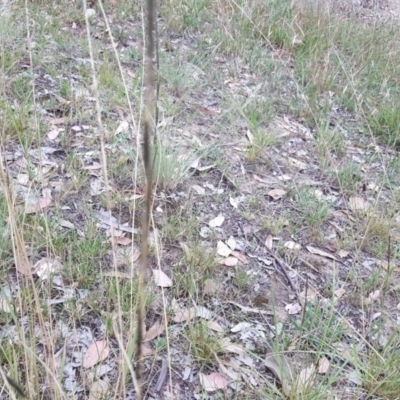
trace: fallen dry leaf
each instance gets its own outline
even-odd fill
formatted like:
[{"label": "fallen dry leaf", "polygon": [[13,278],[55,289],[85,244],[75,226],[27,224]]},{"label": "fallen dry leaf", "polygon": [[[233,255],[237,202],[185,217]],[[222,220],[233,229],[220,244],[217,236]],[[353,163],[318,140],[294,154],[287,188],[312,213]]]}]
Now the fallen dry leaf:
[{"label": "fallen dry leaf", "polygon": [[218,216],[213,219],[209,221],[209,226],[212,228],[216,227],[220,227],[223,223],[225,221],[225,217],[221,214],[218,215]]},{"label": "fallen dry leaf", "polygon": [[140,257],[141,256],[141,252],[139,251],[135,251],[137,252],[133,252],[130,256],[130,262],[133,263],[137,261]]},{"label": "fallen dry leaf", "polygon": [[125,246],[130,245],[132,243],[132,239],[124,236],[116,236],[114,239],[115,243],[118,244]]},{"label": "fallen dry leaf", "polygon": [[75,228],[74,224],[67,220],[61,220],[60,222],[60,226],[64,227],[65,228],[73,229]]},{"label": "fallen dry leaf", "polygon": [[54,274],[58,272],[62,269],[62,266],[60,262],[54,259],[47,258],[43,258],[36,263],[33,268],[33,272],[37,274],[41,279],[41,280],[45,280],[48,279],[49,275]]},{"label": "fallen dry leaf", "polygon": [[205,190],[204,188],[199,186],[200,185],[192,185],[191,188],[197,192],[197,194],[201,195],[205,195]]},{"label": "fallen dry leaf", "polygon": [[289,164],[290,165],[297,168],[301,170],[305,170],[307,167],[307,165],[303,162],[293,158],[288,158]]},{"label": "fallen dry leaf", "polygon": [[235,239],[231,236],[227,241],[226,243],[231,250],[235,250],[237,244]]},{"label": "fallen dry leaf", "polygon": [[220,342],[221,350],[221,351],[233,353],[240,355],[241,355],[245,353],[243,347],[242,347],[239,345],[232,343],[229,338],[225,338]]},{"label": "fallen dry leaf", "polygon": [[195,108],[201,112],[207,115],[219,115],[221,111],[219,110],[214,110],[210,108],[204,106],[200,104],[194,104]]},{"label": "fallen dry leaf", "polygon": [[360,197],[353,197],[349,199],[349,206],[352,211],[365,211],[369,209],[370,207],[370,205],[367,201]]},{"label": "fallen dry leaf", "polygon": [[107,381],[99,379],[92,384],[90,386],[90,390],[89,399],[87,400],[99,400],[104,399],[109,389],[109,385]]},{"label": "fallen dry leaf", "polygon": [[311,364],[310,366],[300,371],[300,372],[296,380],[296,384],[295,389],[296,389],[296,393],[302,393],[309,388],[312,384],[315,377],[315,371],[316,369],[314,364]]},{"label": "fallen dry leaf", "polygon": [[287,311],[289,315],[294,315],[300,313],[301,309],[301,305],[298,303],[292,303],[285,306],[285,310]]},{"label": "fallen dry leaf", "polygon": [[223,333],[224,331],[224,329],[218,322],[214,321],[209,321],[207,324],[208,327],[213,330],[219,333]]},{"label": "fallen dry leaf", "polygon": [[295,250],[299,250],[301,249],[301,245],[300,244],[293,241],[289,241],[285,242],[284,246],[289,249]]},{"label": "fallen dry leaf", "polygon": [[348,256],[349,254],[349,252],[344,250],[339,250],[338,254],[340,258],[344,258]]},{"label": "fallen dry leaf", "polygon": [[273,315],[273,313],[268,311],[264,310],[257,309],[245,306],[233,301],[228,301],[226,302],[234,305],[240,308],[244,313],[248,313],[263,314]]},{"label": "fallen dry leaf", "polygon": [[254,140],[254,137],[250,130],[247,130],[246,133],[246,135],[250,143],[252,144]]},{"label": "fallen dry leaf", "polygon": [[53,140],[57,138],[60,132],[61,132],[65,130],[62,128],[55,127],[53,126],[49,132],[48,131],[47,136],[49,140]]},{"label": "fallen dry leaf", "polygon": [[143,356],[148,356],[153,354],[154,352],[154,350],[146,345],[144,344],[142,344],[142,352]]},{"label": "fallen dry leaf", "polygon": [[197,308],[193,307],[189,309],[182,309],[176,312],[176,313],[173,319],[174,322],[178,323],[186,321],[190,321],[192,319],[196,317],[196,309]]},{"label": "fallen dry leaf", "polygon": [[209,319],[212,318],[212,314],[207,308],[200,306],[198,307],[192,307],[188,309],[180,309],[178,306],[175,310],[175,315],[173,319],[174,322],[178,323],[191,320],[192,319],[196,317],[200,317],[205,319]]},{"label": "fallen dry leaf", "polygon": [[330,361],[325,357],[323,357],[319,359],[318,364],[318,373],[321,374],[326,374],[330,366]]},{"label": "fallen dry leaf", "polygon": [[172,280],[162,271],[158,269],[154,270],[153,269],[153,274],[154,280],[157,286],[164,287],[171,287],[172,285]]},{"label": "fallen dry leaf", "polygon": [[365,304],[371,304],[375,301],[379,299],[380,295],[380,290],[377,289],[369,294],[368,298],[365,299]]},{"label": "fallen dry leaf", "polygon": [[382,314],[381,312],[378,312],[374,313],[371,317],[371,321],[373,321],[381,316]]},{"label": "fallen dry leaf", "polygon": [[28,214],[35,213],[40,211],[45,208],[46,208],[51,205],[52,196],[51,195],[51,190],[48,188],[44,188],[41,195],[44,196],[35,203],[27,203],[25,206],[25,213]]},{"label": "fallen dry leaf", "polygon": [[197,306],[196,309],[196,316],[199,317],[206,319],[211,319],[212,317],[213,316],[211,311],[205,307],[203,306]]},{"label": "fallen dry leaf", "polygon": [[271,197],[275,200],[278,200],[282,198],[287,192],[285,190],[277,188],[278,189],[273,189],[268,192],[267,195]]},{"label": "fallen dry leaf", "polygon": [[244,264],[248,264],[248,260],[247,259],[244,255],[237,251],[231,251],[231,253],[230,254],[235,257],[239,259],[239,261],[240,261]]},{"label": "fallen dry leaf", "polygon": [[237,209],[239,205],[245,198],[242,196],[234,198],[233,197],[229,197],[229,201],[233,208]]},{"label": "fallen dry leaf", "polygon": [[[232,369],[234,368],[230,368],[226,367],[223,362],[219,359],[217,355],[215,353],[215,357],[219,365],[220,370],[224,375],[228,376],[231,380],[235,381],[239,381],[241,379],[241,375],[237,372]],[[229,363],[229,366],[231,367],[233,363]],[[239,368],[241,367],[237,364],[236,367]]]},{"label": "fallen dry leaf", "polygon": [[232,331],[230,332],[236,333],[244,329],[246,329],[250,327],[252,325],[248,322],[244,321],[237,324],[229,330]]},{"label": "fallen dry leaf", "polygon": [[162,334],[165,330],[165,324],[158,321],[156,321],[154,325],[146,332],[144,337],[143,342],[147,342],[152,340]]},{"label": "fallen dry leaf", "polygon": [[238,261],[238,259],[234,257],[228,257],[220,261],[220,264],[222,264],[230,267],[235,266],[237,265]]},{"label": "fallen dry leaf", "polygon": [[129,128],[129,123],[126,121],[122,121],[117,128],[114,134],[117,135],[121,133],[126,133]]},{"label": "fallen dry leaf", "polygon": [[18,174],[17,177],[17,183],[24,186],[28,184],[29,182],[29,176],[26,174]]},{"label": "fallen dry leaf", "polygon": [[268,185],[273,185],[277,183],[278,181],[278,179],[274,177],[269,177],[266,179],[260,177],[255,174],[254,173],[253,177],[256,181],[267,184]]},{"label": "fallen dry leaf", "polygon": [[128,226],[124,224],[124,225],[119,224],[116,218],[112,217],[110,218],[109,212],[104,210],[100,211],[94,211],[93,215],[103,224],[107,225],[119,230],[130,233],[138,233],[138,230],[134,228]]},{"label": "fallen dry leaf", "polygon": [[268,235],[265,242],[265,246],[268,250],[272,250],[273,244],[273,239],[272,235]]},{"label": "fallen dry leaf", "polygon": [[307,289],[304,289],[299,295],[300,300],[302,304],[304,304],[306,299],[307,302],[311,302],[316,299],[317,295],[317,291],[311,287],[307,287]]},{"label": "fallen dry leaf", "polygon": [[204,282],[203,293],[205,294],[212,295],[216,293],[218,289],[218,285],[212,279],[208,279]]},{"label": "fallen dry leaf", "polygon": [[90,368],[107,358],[110,352],[108,345],[106,340],[100,340],[102,341],[97,341],[91,344],[88,348],[86,353],[82,364],[83,368]]},{"label": "fallen dry leaf", "polygon": [[200,372],[199,374],[200,382],[203,388],[208,392],[212,392],[220,389],[224,390],[228,387],[228,382],[226,378],[220,374],[216,372],[214,372],[208,375],[206,375]]},{"label": "fallen dry leaf", "polygon": [[290,363],[284,355],[280,354],[267,354],[264,363],[267,368],[274,374],[276,378],[278,378],[282,386],[282,390],[285,395],[289,396],[291,392],[291,383],[293,380],[293,372]]},{"label": "fallen dry leaf", "polygon": [[103,181],[100,179],[93,179],[90,183],[90,193],[92,196],[96,196],[99,195],[105,191],[105,187],[103,185]]},{"label": "fallen dry leaf", "polygon": [[307,249],[310,253],[322,256],[323,257],[330,258],[328,259],[336,260],[336,259],[333,255],[322,250],[311,246],[306,246]]},{"label": "fallen dry leaf", "polygon": [[334,295],[339,299],[346,293],[346,290],[344,288],[340,288],[334,291]]},{"label": "fallen dry leaf", "polygon": [[360,372],[361,371],[355,370],[348,372],[347,376],[348,380],[357,385],[361,386],[363,383],[362,376]]},{"label": "fallen dry leaf", "polygon": [[220,256],[224,257],[228,257],[232,252],[232,251],[226,244],[221,241],[218,241],[217,246],[217,252]]},{"label": "fallen dry leaf", "polygon": [[2,294],[0,298],[0,311],[7,313],[9,313],[13,311],[13,307],[10,299],[8,295]]}]

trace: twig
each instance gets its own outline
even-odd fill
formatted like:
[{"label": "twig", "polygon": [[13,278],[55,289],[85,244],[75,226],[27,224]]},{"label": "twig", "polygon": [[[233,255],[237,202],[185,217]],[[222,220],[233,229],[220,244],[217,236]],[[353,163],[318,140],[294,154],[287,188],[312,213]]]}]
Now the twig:
[{"label": "twig", "polygon": [[141,262],[139,276],[138,303],[137,310],[137,324],[136,347],[135,345],[137,366],[135,370],[139,388],[137,395],[137,399],[141,400],[143,397],[143,384],[142,375],[143,371],[142,350],[142,343],[144,334],[145,298],[147,278],[148,254],[148,240],[152,200],[152,172],[151,153],[152,119],[152,114],[154,102],[154,67],[153,63],[154,53],[154,38],[155,16],[156,0],[147,0],[145,35],[146,43],[145,78],[143,133],[143,162],[145,171],[146,183],[145,212],[143,216],[142,225],[141,252]]},{"label": "twig", "polygon": [[300,301],[300,297],[296,287],[294,283],[286,270],[291,268],[282,260],[278,257],[270,250],[265,246],[264,245],[263,241],[260,239],[256,233],[253,233],[253,236],[257,239],[260,244],[264,246],[264,250],[271,256],[272,256],[283,274],[288,282],[289,285],[295,294],[298,300]]},{"label": "twig", "polygon": [[162,364],[157,382],[154,390],[156,391],[154,392],[160,392],[166,381],[168,373],[168,364],[166,359],[162,359]]}]

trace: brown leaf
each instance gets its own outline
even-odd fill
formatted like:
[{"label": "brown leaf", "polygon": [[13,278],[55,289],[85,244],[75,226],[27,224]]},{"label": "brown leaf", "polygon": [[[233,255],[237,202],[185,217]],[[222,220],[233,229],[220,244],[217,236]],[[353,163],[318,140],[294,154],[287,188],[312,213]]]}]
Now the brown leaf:
[{"label": "brown leaf", "polygon": [[217,252],[220,256],[224,257],[228,257],[232,252],[232,251],[224,242],[220,241],[218,241],[217,246]]},{"label": "brown leaf", "polygon": [[256,181],[270,185],[272,185],[277,184],[278,180],[277,178],[273,177],[269,177],[266,179],[264,179],[254,174],[253,177]]},{"label": "brown leaf", "polygon": [[273,239],[272,235],[268,235],[265,242],[265,245],[268,250],[272,250],[273,244]]},{"label": "brown leaf", "polygon": [[353,197],[349,199],[349,205],[351,210],[354,211],[365,211],[369,209],[371,205],[367,201],[360,197]]},{"label": "brown leaf", "polygon": [[293,380],[293,372],[291,366],[289,362],[285,356],[281,354],[275,354],[269,353],[271,354],[267,354],[264,362],[265,366],[274,374],[276,378],[278,378],[282,386],[283,393],[287,396],[289,396],[291,392],[291,383]]},{"label": "brown leaf", "polygon": [[191,320],[192,319],[195,317],[196,317],[196,309],[197,308],[193,307],[189,309],[181,309],[177,311],[173,319],[174,322],[178,323]]},{"label": "brown leaf", "polygon": [[[299,295],[300,300],[303,305],[305,304],[305,301],[310,302],[311,302],[316,299],[317,295],[318,294],[316,290],[311,287],[308,287],[302,291]],[[306,297],[307,295],[307,299]]]},{"label": "brown leaf", "polygon": [[301,309],[301,305],[298,303],[292,303],[285,306],[285,310],[287,311],[289,315],[294,315],[300,313]]},{"label": "brown leaf", "polygon": [[207,324],[208,327],[213,330],[219,333],[223,333],[224,331],[224,329],[218,322],[214,321],[209,321]]},{"label": "brown leaf", "polygon": [[340,288],[334,291],[334,295],[339,299],[346,293],[346,291],[343,287],[341,288]]},{"label": "brown leaf", "polygon": [[49,117],[47,119],[50,125],[54,125],[63,124],[67,122],[68,121],[68,117],[53,118]]},{"label": "brown leaf", "polygon": [[322,250],[311,246],[306,246],[307,249],[310,253],[322,256],[323,257],[330,258],[328,259],[336,260],[336,259],[333,255]]},{"label": "brown leaf", "polygon": [[204,106],[200,104],[194,104],[195,108],[201,112],[207,115],[219,115],[221,111],[217,111]]},{"label": "brown leaf", "polygon": [[220,261],[220,264],[222,264],[226,266],[233,267],[231,266],[236,266],[238,262],[238,259],[234,257],[228,257]]},{"label": "brown leaf", "polygon": [[107,358],[110,352],[108,345],[106,340],[100,340],[102,341],[97,341],[91,344],[87,350],[85,357],[83,361],[83,368],[90,368]]},{"label": "brown leaf", "polygon": [[295,250],[299,250],[301,249],[301,245],[300,244],[293,241],[288,241],[284,243],[284,246],[288,248],[288,249]]},{"label": "brown leaf", "polygon": [[271,197],[275,200],[278,200],[282,198],[287,192],[285,190],[277,188],[278,189],[273,189],[268,192],[267,195]]},{"label": "brown leaf", "polygon": [[247,130],[246,133],[246,135],[248,139],[251,144],[254,142],[254,137],[250,130]]},{"label": "brown leaf", "polygon": [[54,126],[53,126],[49,132],[48,131],[47,136],[49,140],[53,140],[57,138],[60,132],[61,132],[65,129],[61,128],[58,128]]},{"label": "brown leaf", "polygon": [[296,380],[296,393],[300,392],[301,393],[311,386],[315,377],[315,371],[316,369],[314,364],[311,364],[310,366],[300,371],[300,372]]},{"label": "brown leaf", "polygon": [[152,340],[157,337],[165,331],[165,325],[163,322],[162,325],[159,321],[155,321],[157,322],[146,332],[144,337],[143,342],[147,342]]},{"label": "brown leaf", "polygon": [[212,295],[216,293],[218,289],[218,285],[211,279],[207,279],[204,283],[204,285],[203,290],[204,294]]},{"label": "brown leaf", "polygon": [[137,261],[140,257],[141,256],[141,252],[139,251],[138,251],[134,252],[134,253],[130,255],[130,262],[133,263]]},{"label": "brown leaf", "polygon": [[329,368],[330,364],[329,360],[325,357],[323,357],[319,359],[318,364],[318,373],[321,374],[326,374]]},{"label": "brown leaf", "polygon": [[229,338],[224,338],[220,343],[221,347],[221,351],[233,353],[240,355],[244,354],[244,348],[239,345],[232,343],[231,342]]},{"label": "brown leaf", "polygon": [[47,257],[40,260],[34,265],[33,269],[33,273],[37,274],[41,279],[42,280],[46,280],[52,274],[54,274],[58,272],[62,269],[62,266],[60,262],[55,259],[47,258]]},{"label": "brown leaf", "polygon": [[32,275],[32,266],[29,259],[28,258],[25,247],[25,244],[23,240],[20,236],[20,232],[16,232],[18,233],[15,233],[16,245],[16,250],[14,253],[14,258],[15,266],[17,271],[24,275]]},{"label": "brown leaf", "polygon": [[237,251],[231,251],[231,255],[239,259],[239,261],[240,261],[244,264],[248,264],[248,260],[247,259],[244,255]]},{"label": "brown leaf", "polygon": [[127,132],[129,128],[129,123],[125,120],[121,122],[117,128],[114,134],[117,135],[121,133],[123,133]]},{"label": "brown leaf", "polygon": [[64,227],[65,228],[73,229],[75,228],[74,224],[67,220],[61,220],[60,222],[60,226]]},{"label": "brown leaf", "polygon": [[99,400],[104,399],[109,389],[109,385],[107,381],[99,379],[92,384],[90,385],[90,389],[89,400]]},{"label": "brown leaf", "polygon": [[207,392],[211,392],[215,391],[219,389],[225,390],[228,386],[228,382],[226,378],[220,374],[216,372],[214,372],[208,375],[206,375],[200,372],[199,374],[200,382],[202,386]]},{"label": "brown leaf", "polygon": [[241,379],[241,375],[232,368],[229,368],[225,366],[223,362],[219,359],[217,355],[215,353],[215,357],[219,365],[220,370],[221,372],[232,380],[234,381],[238,381]]},{"label": "brown leaf", "polygon": [[263,314],[273,315],[273,313],[265,310],[262,310],[245,306],[233,301],[228,301],[226,302],[234,305],[240,308],[244,313],[248,313]]},{"label": "brown leaf", "polygon": [[146,345],[144,344],[142,344],[142,352],[143,356],[148,356],[153,354],[154,352],[154,350]]},{"label": "brown leaf", "polygon": [[48,207],[51,203],[52,198],[51,195],[51,190],[48,188],[44,188],[42,194],[44,196],[35,203],[31,204],[26,204],[25,209],[25,213],[28,214],[35,213],[40,211],[43,209]]},{"label": "brown leaf", "polygon": [[120,237],[115,237],[115,243],[118,244],[126,246],[131,244],[132,243],[132,239],[124,236],[118,236]]}]

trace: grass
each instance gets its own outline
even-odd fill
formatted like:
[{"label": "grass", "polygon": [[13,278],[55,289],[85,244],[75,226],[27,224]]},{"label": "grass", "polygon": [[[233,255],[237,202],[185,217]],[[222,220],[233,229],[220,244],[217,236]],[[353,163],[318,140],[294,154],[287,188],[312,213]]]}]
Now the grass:
[{"label": "grass", "polygon": [[[155,177],[149,269],[161,269],[173,283],[162,288],[149,270],[145,297],[146,331],[157,321],[167,326],[145,344],[144,388],[153,392],[159,375],[159,361],[166,360],[168,372],[160,390],[170,397],[178,397],[179,389],[202,398],[335,399],[347,394],[352,398],[396,399],[400,390],[397,359],[398,249],[399,160],[396,153],[399,142],[398,113],[399,35],[395,21],[365,20],[338,7],[328,12],[304,2],[265,0],[170,0],[159,5],[160,81],[158,136],[153,152]],[[126,398],[135,393],[135,315],[138,298],[137,259],[145,182],[140,153],[143,81],[143,56],[141,3],[120,0],[117,5],[105,4],[109,33],[98,4],[90,25],[98,93],[93,88],[83,6],[56,3],[26,4],[18,1],[0,11],[0,150],[1,154],[0,227],[0,373],[14,380],[32,398],[54,399],[94,397],[90,381],[108,383],[106,398]],[[292,315],[285,307],[299,300],[270,253],[278,254],[297,291],[312,291],[316,295]],[[81,365],[90,343],[107,339],[110,355],[91,369]],[[197,373],[220,373],[230,385],[208,394]],[[284,358],[293,367],[293,377],[277,376],[265,363],[265,355],[272,352],[285,370]],[[47,258],[53,265],[46,280],[24,270],[24,259],[32,266]],[[314,372],[307,383],[299,383],[301,374],[325,357],[329,362],[329,373]],[[175,323],[177,308],[205,307],[210,312]],[[100,101],[100,115],[108,136],[100,136],[95,100]],[[355,197],[369,202],[370,209],[352,210]],[[231,245],[229,255],[216,254],[218,241]],[[47,187],[52,193],[51,205],[43,205],[43,192]],[[38,204],[36,212],[24,214],[26,202]],[[2,390],[14,399],[16,391],[4,382]],[[267,194],[273,189],[284,189],[286,194],[276,198]],[[209,226],[219,213],[225,218],[221,226]],[[98,216],[104,210],[111,213],[113,223]],[[122,132],[116,131],[123,121],[130,125]],[[47,134],[55,128],[60,130],[56,139]],[[310,247],[326,253],[312,254]],[[389,261],[390,271],[381,266]]]}]

